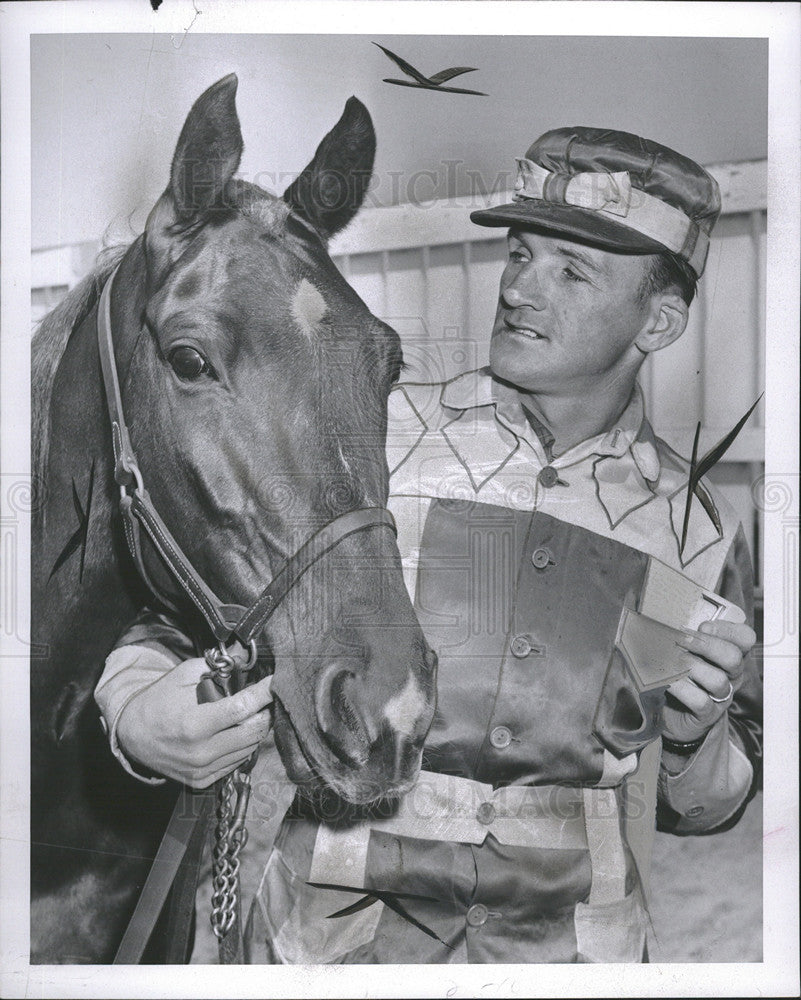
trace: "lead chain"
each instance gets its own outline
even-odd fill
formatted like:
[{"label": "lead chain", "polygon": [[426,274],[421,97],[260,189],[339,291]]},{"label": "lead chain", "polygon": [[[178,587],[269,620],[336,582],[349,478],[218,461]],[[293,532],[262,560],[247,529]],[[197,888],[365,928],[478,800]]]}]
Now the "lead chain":
[{"label": "lead chain", "polygon": [[[250,769],[255,761],[255,754],[242,768],[238,768],[219,783],[217,794],[216,824],[212,863],[211,926],[216,937],[222,941],[236,922],[240,890],[240,867],[239,854],[247,841],[248,832],[245,823],[251,788]],[[234,659],[221,643],[217,648],[206,649],[204,656],[212,672],[207,682],[211,684],[204,700],[214,700],[232,693],[231,676],[236,666]],[[243,669],[248,670],[255,662],[255,644],[251,644],[250,654],[247,665]]]},{"label": "lead chain", "polygon": [[[225,937],[236,920],[239,894],[240,852],[247,840],[247,830],[244,823],[250,792],[250,774],[236,770],[222,781],[218,791],[217,820],[213,853],[211,911],[211,923],[213,931],[218,939]],[[236,797],[236,807],[232,804]]]}]

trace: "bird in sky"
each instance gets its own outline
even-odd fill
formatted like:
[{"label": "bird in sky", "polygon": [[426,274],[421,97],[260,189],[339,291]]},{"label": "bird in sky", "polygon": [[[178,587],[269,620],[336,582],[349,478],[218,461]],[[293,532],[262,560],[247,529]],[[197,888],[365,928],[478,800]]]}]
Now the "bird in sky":
[{"label": "bird in sky", "polygon": [[402,58],[378,43],[374,42],[411,80],[402,80],[386,78],[382,82],[419,89],[423,89],[480,96],[488,96],[487,94],[476,90],[454,87],[442,86],[448,81],[462,74],[476,71],[476,68],[468,67],[455,67],[441,70],[430,77],[427,77]]}]

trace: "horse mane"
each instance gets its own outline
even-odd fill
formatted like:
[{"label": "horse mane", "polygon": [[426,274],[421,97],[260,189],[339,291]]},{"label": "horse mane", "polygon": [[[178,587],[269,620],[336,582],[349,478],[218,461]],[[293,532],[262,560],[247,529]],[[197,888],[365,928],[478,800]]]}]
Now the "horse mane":
[{"label": "horse mane", "polygon": [[39,322],[33,336],[31,350],[31,409],[32,475],[34,484],[42,484],[45,476],[50,434],[49,410],[53,386],[58,368],[71,336],[90,312],[98,300],[106,280],[129,248],[126,244],[104,247],[98,255],[93,270],[74,287],[55,308]]}]

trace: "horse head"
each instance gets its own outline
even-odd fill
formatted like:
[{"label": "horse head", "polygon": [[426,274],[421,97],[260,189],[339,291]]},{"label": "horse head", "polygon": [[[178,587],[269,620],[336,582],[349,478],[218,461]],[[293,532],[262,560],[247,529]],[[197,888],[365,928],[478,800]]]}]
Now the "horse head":
[{"label": "horse head", "polygon": [[[277,568],[307,539],[348,510],[385,507],[389,491],[385,450],[387,396],[403,365],[398,333],[372,315],[329,258],[326,242],[359,211],[371,174],[376,140],[368,111],[353,97],[305,169],[279,198],[235,176],[243,146],[235,105],[236,77],[231,74],[208,89],[193,106],[178,140],[167,188],[150,213],[143,237],[133,245],[116,275],[110,314],[126,415],[142,474],[154,505],[202,578],[225,603],[251,607]],[[347,801],[363,803],[405,791],[415,779],[434,706],[436,658],[426,645],[404,586],[395,538],[383,525],[350,534],[305,571],[266,624],[260,639],[274,667],[275,739],[289,777],[303,788],[329,787]],[[144,548],[144,561],[160,592],[176,596],[176,587],[154,549]]]}]

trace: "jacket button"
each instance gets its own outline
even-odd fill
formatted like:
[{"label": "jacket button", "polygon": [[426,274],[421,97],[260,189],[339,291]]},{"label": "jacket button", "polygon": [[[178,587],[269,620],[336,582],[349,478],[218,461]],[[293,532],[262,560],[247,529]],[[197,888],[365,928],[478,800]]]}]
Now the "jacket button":
[{"label": "jacket button", "polygon": [[496,811],[494,805],[490,802],[485,802],[480,804],[476,812],[476,818],[481,824],[488,825],[492,823],[496,816]]},{"label": "jacket button", "polygon": [[510,646],[510,650],[513,656],[517,658],[524,658],[530,654],[533,647],[529,636],[521,634],[514,637],[511,641]]},{"label": "jacket button", "polygon": [[704,807],[699,805],[691,808],[687,810],[686,815],[687,817],[692,818],[701,815],[704,811]]},{"label": "jacket button", "polygon": [[486,906],[482,904],[473,904],[468,910],[466,916],[467,923],[473,927],[478,927],[483,925],[488,919],[488,910]]},{"label": "jacket button", "polygon": [[504,749],[509,746],[512,741],[512,733],[506,726],[498,726],[493,729],[490,734],[489,740],[492,746],[497,749]]},{"label": "jacket button", "polygon": [[531,556],[531,561],[535,568],[542,570],[549,564],[553,562],[551,553],[545,546],[535,549]]},{"label": "jacket button", "polygon": [[538,474],[538,480],[543,487],[548,488],[555,486],[559,479],[558,471],[553,466],[545,466]]}]

